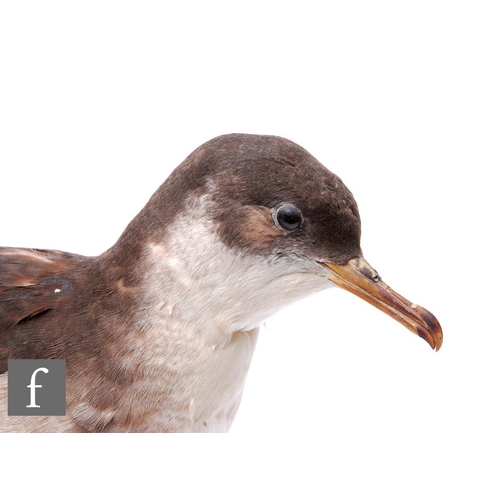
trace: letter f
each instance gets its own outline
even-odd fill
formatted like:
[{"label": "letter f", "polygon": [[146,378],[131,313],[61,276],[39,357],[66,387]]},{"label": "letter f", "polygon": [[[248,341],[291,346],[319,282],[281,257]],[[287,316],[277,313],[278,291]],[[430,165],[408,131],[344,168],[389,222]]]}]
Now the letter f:
[{"label": "letter f", "polygon": [[36,405],[35,398],[36,392],[36,388],[40,388],[43,386],[41,385],[36,385],[36,374],[40,371],[44,372],[45,374],[49,372],[49,370],[48,369],[44,367],[40,367],[34,371],[31,377],[31,381],[29,385],[27,386],[30,390],[30,404],[25,406],[28,408],[39,408],[40,406],[41,405]]}]

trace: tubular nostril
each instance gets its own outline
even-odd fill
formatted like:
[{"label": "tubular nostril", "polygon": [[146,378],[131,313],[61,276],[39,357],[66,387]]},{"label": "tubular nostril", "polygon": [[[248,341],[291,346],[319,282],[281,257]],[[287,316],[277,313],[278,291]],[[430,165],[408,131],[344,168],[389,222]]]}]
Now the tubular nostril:
[{"label": "tubular nostril", "polygon": [[368,264],[360,266],[360,272],[367,278],[376,283],[377,283],[383,280],[382,279],[375,269],[374,269],[370,266]]}]

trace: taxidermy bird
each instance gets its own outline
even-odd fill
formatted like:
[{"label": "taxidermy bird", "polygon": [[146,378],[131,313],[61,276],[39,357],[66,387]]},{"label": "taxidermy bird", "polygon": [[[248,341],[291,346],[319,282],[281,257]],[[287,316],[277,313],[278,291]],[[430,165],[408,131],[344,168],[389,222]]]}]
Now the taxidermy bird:
[{"label": "taxidermy bird", "polygon": [[[352,292],[393,317],[438,350],[442,343],[442,331],[434,316],[391,290],[364,258],[360,246],[360,218],[356,202],[344,183],[299,145],[280,137],[234,134],[215,138],[199,147],[178,166],[124,231],[114,246],[95,258],[51,250],[0,248],[0,431],[39,432],[206,432],[228,431],[237,411],[258,335],[259,325],[278,310],[299,299],[334,285]],[[7,359],[66,359],[66,414],[59,416],[7,416]]]}]

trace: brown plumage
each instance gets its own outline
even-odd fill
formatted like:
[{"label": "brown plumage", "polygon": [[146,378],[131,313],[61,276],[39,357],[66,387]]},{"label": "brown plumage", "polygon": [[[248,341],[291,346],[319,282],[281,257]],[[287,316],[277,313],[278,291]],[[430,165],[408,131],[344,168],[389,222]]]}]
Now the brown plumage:
[{"label": "brown plumage", "polygon": [[[190,155],[161,186],[111,249],[94,258],[56,251],[0,248],[0,373],[7,371],[7,359],[67,359],[67,415],[63,417],[10,417],[0,414],[0,431],[168,431],[227,430],[236,411],[257,334],[258,322],[287,303],[337,282],[393,316],[439,349],[442,337],[436,319],[393,294],[361,257],[359,213],[353,196],[341,181],[301,147],[283,138],[234,134],[210,140]],[[281,228],[275,214],[285,204],[299,210],[303,221],[295,230]],[[6,407],[5,377],[0,382],[0,412]],[[198,315],[204,327],[194,326]],[[349,285],[343,285],[347,268]],[[234,287],[226,298],[227,286]],[[357,292],[360,286],[369,296]],[[351,279],[359,283],[353,289]]]}]

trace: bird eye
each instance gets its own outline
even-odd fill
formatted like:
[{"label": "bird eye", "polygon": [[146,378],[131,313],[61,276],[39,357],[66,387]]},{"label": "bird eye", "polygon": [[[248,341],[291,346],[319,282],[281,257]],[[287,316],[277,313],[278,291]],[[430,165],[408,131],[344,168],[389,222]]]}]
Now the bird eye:
[{"label": "bird eye", "polygon": [[277,210],[276,215],[276,221],[278,225],[282,228],[286,230],[294,230],[298,228],[301,224],[303,219],[301,213],[298,209],[293,206],[289,205],[283,205]]}]

